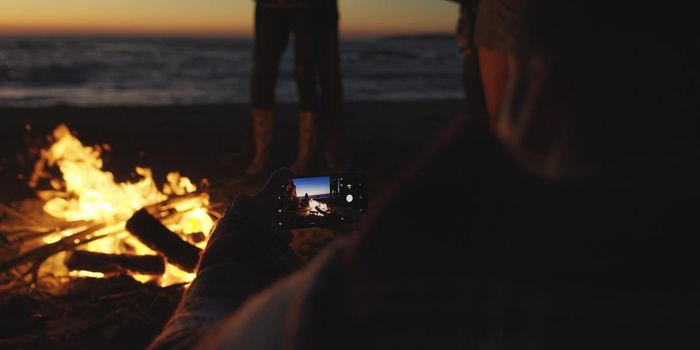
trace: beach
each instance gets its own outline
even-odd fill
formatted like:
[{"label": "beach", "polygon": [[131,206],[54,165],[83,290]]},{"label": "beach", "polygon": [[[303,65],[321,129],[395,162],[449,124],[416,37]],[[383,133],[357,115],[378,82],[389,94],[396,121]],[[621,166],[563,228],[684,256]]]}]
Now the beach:
[{"label": "beach", "polygon": [[[249,101],[253,43],[250,39],[82,38],[0,37],[0,205],[0,223],[40,223],[43,229],[66,223],[47,214],[40,194],[54,191],[60,196],[64,188],[43,178],[34,189],[29,185],[39,155],[53,143],[52,134],[63,123],[83,144],[101,152],[102,170],[112,173],[118,186],[143,180],[137,168],[151,168],[156,188],[163,189],[168,173],[177,172],[211,195],[204,216],[217,219],[239,194],[254,194],[263,186],[268,174],[251,179],[242,176],[254,153]],[[465,118],[461,74],[461,61],[452,35],[432,35],[344,41],[341,45],[345,100],[345,145],[350,173],[367,176],[369,207],[399,179],[403,173],[454,118]],[[182,283],[162,288],[156,283],[139,283],[128,274],[106,278],[77,278],[61,285],[69,289],[65,297],[45,297],[42,289],[17,296],[0,290],[0,308],[7,311],[0,319],[0,348],[22,348],[33,347],[94,348],[106,343],[122,348],[144,348],[159,332],[176,307],[184,289]],[[291,165],[296,158],[298,127],[297,88],[295,83],[293,54],[291,46],[282,58],[276,96],[278,104],[269,171]],[[311,258],[336,237],[351,234],[357,225],[295,230],[290,247],[306,260]],[[30,249],[30,245],[0,245],[0,263]],[[329,175],[320,146],[310,175]],[[89,177],[103,179],[104,174],[81,171],[73,180]],[[63,176],[55,165],[47,170],[55,180]],[[8,243],[9,232],[0,231],[0,243]],[[95,162],[82,157],[74,166]],[[128,196],[132,207],[142,196]],[[117,244],[120,253],[132,245]],[[54,270],[43,274],[51,282]],[[206,229],[199,225],[197,233],[201,236]],[[114,200],[107,205],[110,210],[116,205]],[[47,330],[46,324],[59,324]]]},{"label": "beach", "polygon": [[[240,176],[252,154],[251,127],[248,108],[253,46],[252,39],[192,38],[157,38],[23,37],[0,37],[0,116],[4,124],[0,132],[0,200],[17,200],[32,195],[26,185],[39,149],[48,145],[45,138],[59,124],[64,123],[77,134],[84,145],[109,145],[110,151],[103,154],[104,168],[113,172],[118,180],[130,180],[136,166],[153,168],[156,180],[164,181],[165,173],[177,171],[197,182],[205,178],[215,185],[230,183]],[[453,35],[438,34],[343,40],[340,46],[346,107],[349,162],[353,171],[366,174],[374,185],[371,189],[381,191],[384,181],[395,176],[437,133],[452,118],[463,113],[461,62]],[[281,59],[277,90],[278,115],[271,167],[276,168],[292,164],[296,151],[296,101],[298,97],[294,74],[293,48],[291,44]],[[238,186],[233,192],[249,189]],[[321,166],[315,173],[326,172]]]},{"label": "beach", "polygon": [[[117,180],[135,180],[134,167],[151,167],[157,180],[164,181],[168,172],[177,171],[197,182],[207,178],[214,189],[225,187],[239,178],[252,154],[252,140],[248,106],[241,104],[221,104],[217,105],[183,106],[95,107],[0,108],[3,126],[0,130],[0,197],[4,202],[19,200],[34,195],[27,185],[27,176],[32,172],[31,149],[48,145],[45,136],[50,134],[57,125],[66,124],[85,145],[108,145],[110,150],[103,154],[104,168],[114,173]],[[374,197],[408,165],[453,118],[462,115],[463,102],[458,100],[436,100],[412,102],[351,102],[346,105],[346,119],[348,159],[352,171],[367,175],[370,181],[370,196]],[[296,150],[296,106],[292,104],[280,104],[278,110],[271,164],[271,169],[286,166],[293,162]],[[259,182],[215,192],[219,200],[229,200],[241,191],[254,191]],[[316,173],[325,171],[321,161]]]},{"label": "beach", "polygon": [[[41,148],[51,144],[47,137],[59,124],[66,124],[83,144],[102,148],[103,169],[113,173],[117,181],[137,181],[141,178],[135,174],[135,167],[151,168],[158,186],[164,184],[167,172],[178,171],[196,184],[207,178],[212,202],[222,211],[241,193],[254,194],[262,185],[266,178],[259,178],[253,181],[240,181],[243,170],[253,154],[249,108],[241,103],[216,105],[179,106],[99,107],[0,108],[3,126],[0,130],[0,202],[37,219],[46,218],[41,209],[42,203],[34,189],[28,187],[28,178],[33,170],[34,160]],[[152,284],[141,284],[128,277],[107,279],[78,279],[72,286],[71,297],[83,300],[96,289],[107,295],[129,291],[127,297],[104,303],[88,303],[85,309],[71,309],[72,302],[58,303],[68,308],[64,311],[51,309],[51,302],[33,301],[17,302],[14,298],[2,302],[9,315],[24,315],[19,318],[0,319],[6,330],[0,333],[0,343],[12,348],[41,344],[55,345],[54,341],[27,329],[40,329],[43,319],[31,318],[25,308],[31,306],[49,313],[48,319],[63,317],[80,322],[105,314],[105,325],[73,326],[71,321],[54,332],[73,332],[77,335],[66,338],[62,343],[71,348],[91,348],[106,341],[129,348],[144,348],[160,330],[178,303],[183,288],[159,288]],[[452,119],[462,117],[463,102],[458,100],[437,100],[409,102],[351,102],[346,105],[347,147],[351,172],[368,176],[370,212],[374,201],[400,178],[401,174],[438,135]],[[270,169],[287,166],[294,161],[297,139],[296,108],[295,104],[278,105],[277,122]],[[314,256],[337,235],[346,235],[354,230],[354,225],[343,225],[330,231],[323,229],[295,230],[291,247],[303,256]],[[118,306],[130,311],[123,314],[108,312]],[[319,161],[314,174],[324,173],[323,161]],[[48,184],[40,184],[41,189],[49,189]],[[22,327],[10,326],[18,321]],[[144,317],[135,322],[132,317]]]}]

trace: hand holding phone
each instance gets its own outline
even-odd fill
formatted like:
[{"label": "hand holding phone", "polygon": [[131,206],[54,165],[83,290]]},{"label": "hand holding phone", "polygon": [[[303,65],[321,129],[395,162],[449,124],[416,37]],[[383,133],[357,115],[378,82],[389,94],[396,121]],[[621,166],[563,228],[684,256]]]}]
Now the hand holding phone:
[{"label": "hand holding phone", "polygon": [[244,194],[239,195],[234,201],[232,209],[239,215],[263,225],[270,226],[275,229],[281,228],[275,224],[277,219],[277,207],[279,199],[279,187],[288,182],[293,178],[294,174],[289,168],[282,168],[272,173],[270,177],[266,183],[255,195],[251,196]]},{"label": "hand holding phone", "polygon": [[243,194],[239,195],[223,217],[217,223],[210,237],[207,247],[203,253],[199,266],[200,270],[223,263],[235,263],[242,267],[250,268],[276,278],[284,275],[302,266],[303,262],[289,246],[293,238],[290,232],[284,230],[275,224],[277,200],[280,186],[290,180],[294,174],[288,169],[280,169],[271,175],[266,185],[254,196]]}]

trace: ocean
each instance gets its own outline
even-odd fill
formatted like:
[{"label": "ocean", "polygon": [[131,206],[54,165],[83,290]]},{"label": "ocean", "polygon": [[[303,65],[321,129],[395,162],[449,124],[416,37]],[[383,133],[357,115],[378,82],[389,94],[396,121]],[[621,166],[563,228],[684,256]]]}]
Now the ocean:
[{"label": "ocean", "polygon": [[[252,61],[252,41],[248,39],[107,38],[0,37],[0,107],[40,107],[60,105],[83,106],[128,106],[248,103],[250,74]],[[341,46],[345,94],[347,101],[406,100],[462,98],[461,61],[454,38],[448,35],[424,35],[367,40],[344,40]],[[294,102],[297,97],[293,74],[293,54],[291,44],[282,60],[277,92],[278,102]]]}]

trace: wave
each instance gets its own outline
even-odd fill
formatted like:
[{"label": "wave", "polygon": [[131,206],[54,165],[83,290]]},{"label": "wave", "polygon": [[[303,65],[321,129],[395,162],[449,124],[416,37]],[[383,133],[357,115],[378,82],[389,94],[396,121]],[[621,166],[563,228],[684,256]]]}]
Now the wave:
[{"label": "wave", "polygon": [[[247,103],[252,57],[252,41],[248,39],[117,38],[81,38],[1,37],[0,42],[0,106],[30,107],[34,106],[63,105],[93,106],[228,103]],[[447,35],[418,35],[366,40],[345,40],[341,46],[346,99],[351,100],[378,100],[450,98],[461,96],[460,60],[454,41]],[[277,96],[279,102],[294,102],[297,97],[291,44],[281,62]]]}]

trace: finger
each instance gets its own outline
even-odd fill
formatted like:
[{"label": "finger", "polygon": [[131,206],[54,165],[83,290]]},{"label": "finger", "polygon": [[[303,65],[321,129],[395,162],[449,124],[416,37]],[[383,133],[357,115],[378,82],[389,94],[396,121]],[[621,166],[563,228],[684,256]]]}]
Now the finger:
[{"label": "finger", "polygon": [[254,202],[252,197],[246,194],[240,194],[235,198],[233,204],[231,208],[239,214],[248,214],[254,210]]},{"label": "finger", "polygon": [[231,227],[231,223],[236,215],[245,216],[250,212],[252,198],[246,194],[242,194],[237,196],[231,206],[226,211],[223,217],[216,222],[214,227],[210,236],[210,244],[228,235],[232,232]]},{"label": "finger", "polygon": [[267,194],[272,193],[276,194],[280,193],[280,188],[292,178],[293,178],[294,174],[291,169],[286,168],[282,168],[274,172],[273,172],[267,182],[262,189],[259,194]]}]

